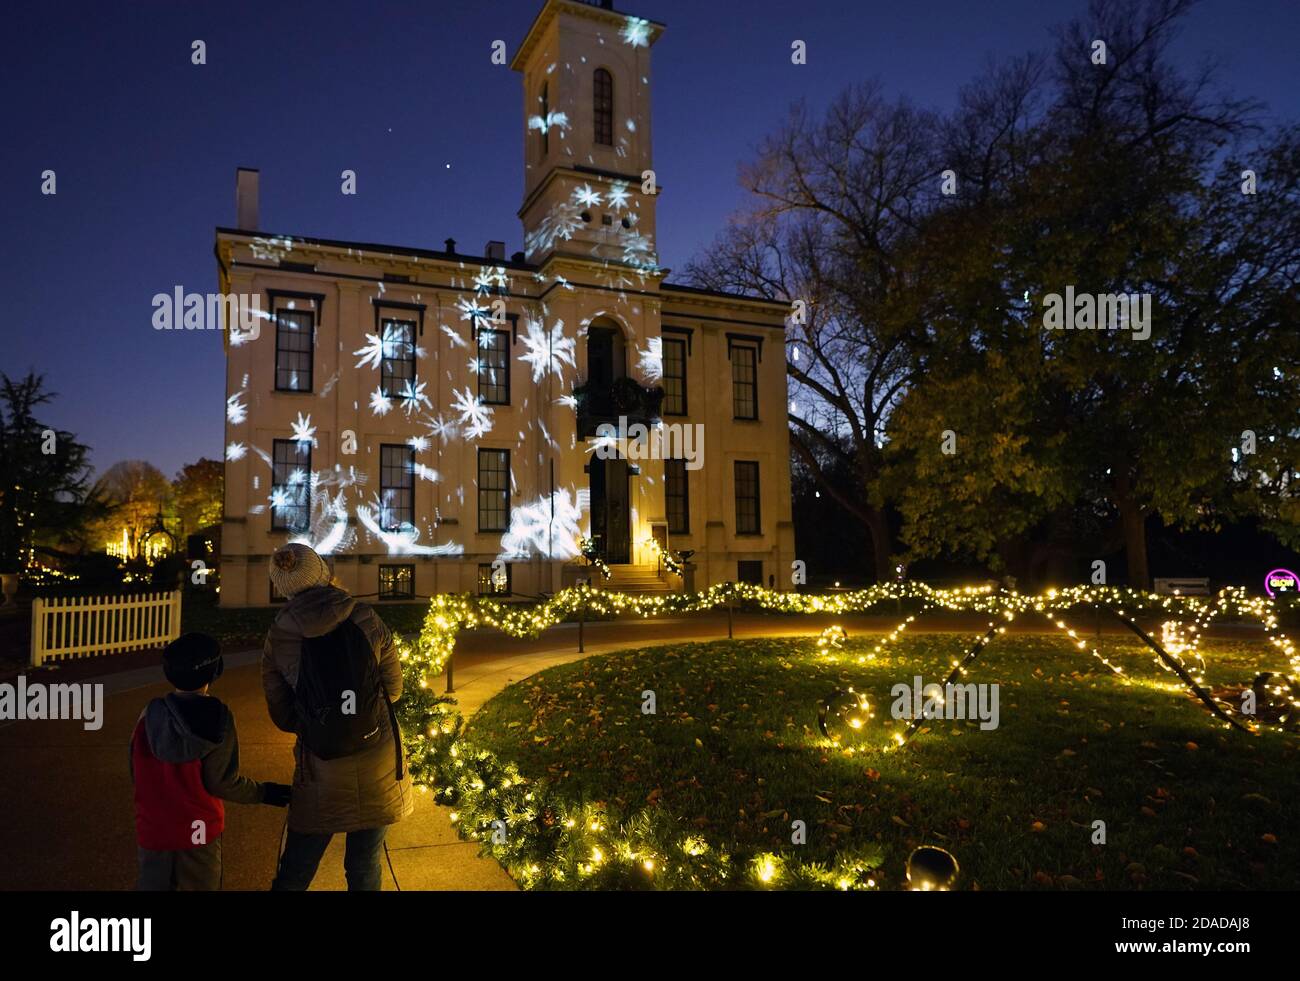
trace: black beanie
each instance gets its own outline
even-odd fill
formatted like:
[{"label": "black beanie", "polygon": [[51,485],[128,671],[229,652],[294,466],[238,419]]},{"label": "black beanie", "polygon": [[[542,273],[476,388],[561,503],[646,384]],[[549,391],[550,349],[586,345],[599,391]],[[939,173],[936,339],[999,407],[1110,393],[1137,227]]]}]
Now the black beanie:
[{"label": "black beanie", "polygon": [[219,645],[215,638],[202,633],[192,632],[183,635],[166,646],[163,655],[163,665],[165,677],[177,689],[183,691],[197,691],[221,676],[224,666]]}]

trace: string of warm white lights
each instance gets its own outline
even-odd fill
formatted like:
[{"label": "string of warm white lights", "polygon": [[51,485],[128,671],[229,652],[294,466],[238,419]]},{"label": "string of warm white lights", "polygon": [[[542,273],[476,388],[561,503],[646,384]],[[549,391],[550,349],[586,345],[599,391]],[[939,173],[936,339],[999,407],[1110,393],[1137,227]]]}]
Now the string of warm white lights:
[{"label": "string of warm white lights", "polygon": [[[1023,612],[1041,612],[1082,652],[1089,646],[1061,617],[1070,608],[1092,606],[1112,612],[1140,634],[1131,617],[1194,619],[1189,648],[1170,652],[1145,638],[1213,709],[1217,707],[1200,688],[1205,661],[1196,647],[1208,626],[1219,616],[1258,617],[1272,646],[1286,658],[1291,676],[1300,676],[1300,660],[1295,643],[1280,630],[1275,600],[1249,596],[1241,589],[1223,590],[1212,604],[1196,597],[1164,596],[1113,587],[1076,587],[1032,596],[986,586],[941,590],[919,583],[889,583],[850,593],[823,595],[780,592],[753,585],[728,583],[698,593],[640,596],[596,590],[587,585],[563,591],[536,605],[507,604],[490,598],[441,595],[433,599],[421,633],[413,644],[401,644],[408,693],[399,704],[411,772],[420,790],[455,808],[453,819],[463,837],[479,841],[524,888],[566,888],[624,881],[628,874],[659,888],[765,887],[875,889],[877,872],[867,855],[845,850],[830,868],[769,852],[740,862],[696,835],[682,835],[672,820],[653,811],[642,812],[617,827],[609,827],[605,813],[596,805],[574,805],[553,792],[546,782],[524,778],[515,765],[463,740],[463,720],[450,698],[435,694],[432,680],[447,666],[460,629],[487,626],[515,637],[532,637],[581,611],[586,616],[634,615],[645,618],[674,613],[711,610],[730,604],[774,613],[841,614],[868,611],[882,602],[919,601],[922,612],[935,609],[989,614],[989,628],[954,666],[948,681],[964,676],[976,656]],[[1280,728],[1300,704],[1296,684],[1283,677],[1270,691],[1290,704],[1277,722]],[[825,629],[817,645],[826,656],[838,657],[845,638],[842,627]],[[857,662],[869,661],[897,639],[920,613],[909,615]],[[1123,672],[1093,648],[1092,655],[1123,681]],[[914,718],[906,733],[895,734],[895,743],[904,743],[918,727]],[[1225,719],[1234,707],[1219,705],[1215,714]]]}]

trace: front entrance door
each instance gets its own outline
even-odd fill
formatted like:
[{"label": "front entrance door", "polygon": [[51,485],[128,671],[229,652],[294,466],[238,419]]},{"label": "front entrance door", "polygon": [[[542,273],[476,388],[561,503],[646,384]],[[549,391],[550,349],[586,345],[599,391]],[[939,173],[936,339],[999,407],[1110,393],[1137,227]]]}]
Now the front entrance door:
[{"label": "front entrance door", "polygon": [[597,457],[592,459],[589,477],[593,540],[609,564],[628,563],[630,559],[629,477],[627,461],[623,460],[604,460]]}]

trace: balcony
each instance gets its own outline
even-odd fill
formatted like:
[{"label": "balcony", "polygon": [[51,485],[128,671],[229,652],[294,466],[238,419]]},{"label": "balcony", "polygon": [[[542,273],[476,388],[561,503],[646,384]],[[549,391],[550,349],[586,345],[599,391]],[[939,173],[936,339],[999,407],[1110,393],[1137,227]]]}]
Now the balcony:
[{"label": "balcony", "polygon": [[595,437],[599,426],[607,423],[618,428],[620,417],[625,417],[627,427],[639,422],[647,427],[659,420],[664,392],[662,387],[647,388],[624,376],[609,384],[587,382],[575,387],[574,394],[577,405],[578,438]]}]

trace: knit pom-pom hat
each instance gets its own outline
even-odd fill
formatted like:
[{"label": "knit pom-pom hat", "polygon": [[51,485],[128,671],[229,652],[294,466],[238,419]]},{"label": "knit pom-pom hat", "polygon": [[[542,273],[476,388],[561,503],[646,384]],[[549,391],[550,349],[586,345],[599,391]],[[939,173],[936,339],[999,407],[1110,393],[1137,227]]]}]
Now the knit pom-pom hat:
[{"label": "knit pom-pom hat", "polygon": [[310,588],[328,585],[331,580],[331,573],[328,565],[322,557],[309,546],[298,543],[290,543],[281,547],[271,556],[270,577],[278,592],[287,598]]}]

